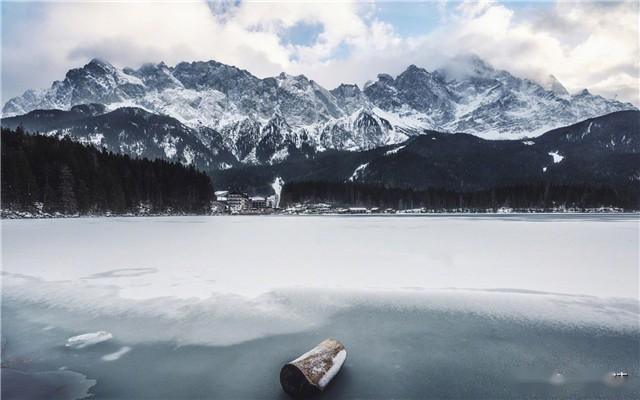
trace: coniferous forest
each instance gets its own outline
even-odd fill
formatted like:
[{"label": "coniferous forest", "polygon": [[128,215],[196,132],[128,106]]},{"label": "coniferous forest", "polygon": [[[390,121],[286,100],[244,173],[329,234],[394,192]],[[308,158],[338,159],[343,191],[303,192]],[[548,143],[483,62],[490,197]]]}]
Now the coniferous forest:
[{"label": "coniferous forest", "polygon": [[161,160],[137,159],[86,146],[67,139],[59,139],[27,134],[18,128],[14,131],[3,128],[1,133],[2,145],[1,181],[2,211],[40,212],[53,214],[57,213],[70,215],[79,214],[204,213],[214,197],[212,183],[207,175],[193,168]]},{"label": "coniferous forest", "polygon": [[417,190],[393,188],[346,182],[297,182],[284,184],[281,197],[281,205],[285,206],[297,203],[315,203],[324,202],[342,206],[393,208],[398,210],[422,208],[438,210],[464,209],[479,210],[495,209],[505,207],[516,209],[543,209],[548,210],[560,207],[582,209],[604,207],[614,207],[632,210],[638,209],[639,199],[638,190],[597,185],[570,185],[546,183],[536,183],[496,188],[478,191],[460,192],[442,189]]}]

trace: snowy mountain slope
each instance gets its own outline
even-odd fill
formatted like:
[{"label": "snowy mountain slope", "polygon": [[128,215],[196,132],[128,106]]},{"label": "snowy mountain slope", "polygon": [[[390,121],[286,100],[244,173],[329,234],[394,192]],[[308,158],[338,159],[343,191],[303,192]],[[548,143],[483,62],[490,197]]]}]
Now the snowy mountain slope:
[{"label": "snowy mountain slope", "polygon": [[139,108],[123,107],[110,112],[90,114],[82,111],[88,107],[84,106],[75,106],[69,111],[52,110],[46,111],[33,111],[25,115],[2,119],[2,127],[14,129],[21,127],[28,132],[39,132],[48,136],[68,137],[75,141],[106,149],[113,152],[152,159],[159,158],[195,166],[204,170],[216,169],[234,162],[234,157],[221,145],[218,132],[205,130],[198,132],[175,119],[167,116],[154,114]]},{"label": "snowy mountain slope", "polygon": [[552,76],[542,85],[495,69],[476,56],[456,59],[456,68],[446,68],[430,72],[413,64],[396,77],[384,74],[361,90],[357,85],[343,84],[329,91],[303,75],[293,76],[283,73],[277,76],[261,79],[244,70],[213,61],[180,63],[173,67],[163,64],[146,64],[137,69],[119,69],[102,60],[94,59],[83,67],[70,70],[63,81],[55,81],[49,90],[30,90],[6,103],[2,111],[4,117],[21,115],[34,110],[70,110],[77,105],[91,103],[103,104],[109,111],[124,107],[133,107],[174,118],[188,128],[191,135],[205,147],[229,152],[235,163],[253,164],[276,163],[295,155],[308,156],[316,151],[331,149],[364,150],[400,142],[429,130],[470,133],[480,137],[496,139],[534,137],[550,129],[568,125],[584,119],[622,110],[635,109],[632,105],[592,95],[586,90],[573,96]]}]

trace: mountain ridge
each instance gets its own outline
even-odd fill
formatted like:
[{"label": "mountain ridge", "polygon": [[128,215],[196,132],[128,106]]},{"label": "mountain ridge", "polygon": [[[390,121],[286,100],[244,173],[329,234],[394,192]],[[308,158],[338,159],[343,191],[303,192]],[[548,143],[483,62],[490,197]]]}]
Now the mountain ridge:
[{"label": "mountain ridge", "polygon": [[[570,96],[558,80],[551,77],[546,89],[541,85],[494,68],[476,56],[470,56],[456,61],[467,70],[464,78],[447,68],[431,71],[412,65],[395,77],[379,73],[378,79],[362,88],[354,84],[341,84],[330,91],[303,75],[292,76],[284,73],[261,79],[242,69],[213,61],[181,62],[172,67],[163,62],[143,64],[139,69],[117,68],[103,60],[94,59],[82,67],[69,70],[63,81],[55,81],[50,89],[42,91],[28,90],[22,95],[9,100],[3,107],[3,116],[18,116],[39,109],[69,110],[81,104],[102,104],[108,113],[122,107],[140,108],[150,113],[169,116],[183,124],[193,137],[208,147],[213,136],[221,151],[231,154],[234,161],[241,164],[272,164],[284,160],[291,154],[308,154],[329,150],[363,150],[399,143],[430,130],[471,133],[484,138],[509,138],[534,137],[550,129],[568,125],[587,118],[635,108],[630,104],[595,96],[585,91]],[[278,118],[284,123],[272,124]]]}]

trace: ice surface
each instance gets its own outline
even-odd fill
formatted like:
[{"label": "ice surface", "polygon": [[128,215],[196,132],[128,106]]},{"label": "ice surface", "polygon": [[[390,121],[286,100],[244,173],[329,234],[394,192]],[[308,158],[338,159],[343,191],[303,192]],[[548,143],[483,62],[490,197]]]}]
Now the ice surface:
[{"label": "ice surface", "polygon": [[168,297],[207,299],[214,293],[229,293],[252,297],[280,288],[375,288],[396,289],[409,287],[432,288],[509,288],[572,294],[638,298],[638,216],[518,216],[375,217],[244,217],[83,218],[51,220],[2,220],[3,246],[3,272],[26,275],[46,281],[88,282],[100,288],[117,288],[118,297],[136,299]]},{"label": "ice surface", "polygon": [[[604,378],[613,370],[637,375],[640,338],[638,292],[638,217],[633,215],[508,215],[502,216],[244,217],[89,218],[3,221],[2,311],[3,365],[21,369],[24,357],[37,359],[29,371],[57,371],[62,365],[98,382],[91,392],[98,398],[278,398],[277,374],[281,365],[326,337],[337,337],[350,352],[342,371],[328,387],[332,398],[424,398],[425,390],[438,398],[519,398],[534,392],[537,398],[576,398],[630,396],[639,386],[630,379],[611,390]],[[79,351],[59,351],[62,343],[84,331],[94,338],[113,338]],[[21,379],[37,382],[41,376],[25,372]],[[51,375],[61,386],[68,375]],[[135,382],[123,371],[138,370]]]},{"label": "ice surface", "polygon": [[[70,324],[66,328],[100,331],[106,328],[116,336],[137,343],[152,337],[184,343],[229,344],[275,334],[303,331],[323,322],[339,311],[362,303],[409,304],[417,308],[479,312],[519,319],[548,320],[566,324],[633,328],[637,322],[638,276],[638,219],[634,216],[342,217],[240,217],[93,218],[3,221],[3,299],[23,304],[47,304],[50,309],[95,319],[95,323],[80,327]],[[100,315],[117,316],[123,324],[145,321],[151,332],[111,328],[100,324]],[[59,326],[63,322],[52,313],[41,318],[45,325]],[[188,320],[188,330],[179,321]]]}]

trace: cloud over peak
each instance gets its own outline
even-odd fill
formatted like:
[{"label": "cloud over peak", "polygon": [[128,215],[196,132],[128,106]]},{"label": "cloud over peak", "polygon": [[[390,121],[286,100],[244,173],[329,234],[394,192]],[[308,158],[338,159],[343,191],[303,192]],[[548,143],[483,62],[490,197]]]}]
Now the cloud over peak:
[{"label": "cloud over peak", "polygon": [[[152,3],[2,3],[2,54],[3,102],[29,88],[47,87],[71,68],[99,56],[121,67],[163,61],[172,64],[185,61],[213,59],[249,70],[261,77],[276,75],[282,71],[310,76],[326,87],[334,87],[343,82],[362,84],[382,71],[397,75],[411,63],[434,70],[458,54],[475,53],[498,68],[541,81],[553,73],[572,93],[587,86],[592,92],[638,104],[638,82],[640,75],[638,31],[638,3],[533,3],[527,7],[522,3],[466,2],[455,4],[440,2],[423,5],[418,11],[409,3],[384,4],[347,2],[326,3],[254,3],[229,0],[216,2]],[[407,31],[410,16],[414,20],[425,19],[423,31]]]}]

